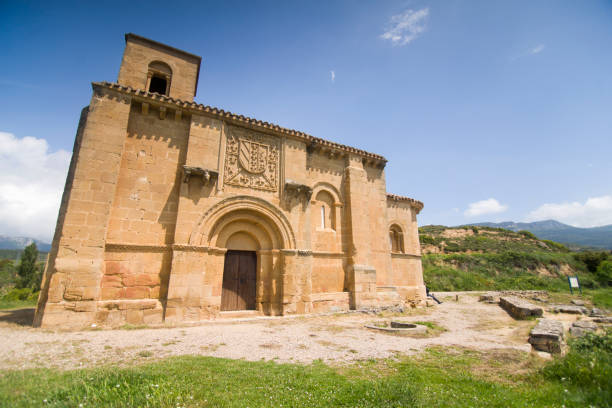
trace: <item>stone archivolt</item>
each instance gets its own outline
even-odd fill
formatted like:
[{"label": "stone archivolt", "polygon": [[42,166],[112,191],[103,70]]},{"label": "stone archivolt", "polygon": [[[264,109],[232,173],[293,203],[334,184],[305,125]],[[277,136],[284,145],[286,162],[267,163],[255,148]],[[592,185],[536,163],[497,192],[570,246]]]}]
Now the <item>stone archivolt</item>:
[{"label": "stone archivolt", "polygon": [[[425,297],[416,216],[424,204],[411,198],[386,194],[385,157],[261,121],[193,102],[201,58],[138,36],[128,35],[118,83],[93,83],[93,97],[82,113],[53,243],[43,280],[34,324],[49,327],[76,327],[105,325],[178,323],[216,318],[221,312],[243,308],[237,300],[249,298],[245,304],[264,315],[283,315],[422,303]],[[152,61],[157,68],[165,64],[172,69],[166,83],[166,96],[151,91],[149,73]],[[393,231],[401,250],[394,253],[389,238],[390,225],[402,226]]]}]

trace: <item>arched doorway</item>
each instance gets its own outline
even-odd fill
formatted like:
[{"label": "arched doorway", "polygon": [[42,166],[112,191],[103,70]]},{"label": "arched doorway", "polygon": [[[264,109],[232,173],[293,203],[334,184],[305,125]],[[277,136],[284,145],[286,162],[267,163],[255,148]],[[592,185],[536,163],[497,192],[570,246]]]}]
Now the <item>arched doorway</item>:
[{"label": "arched doorway", "polygon": [[[266,315],[280,315],[283,311],[283,282],[284,258],[282,251],[295,249],[295,237],[288,220],[282,211],[267,201],[255,197],[235,196],[223,200],[213,206],[204,214],[190,236],[190,244],[206,246],[208,250],[206,273],[206,279],[210,283],[213,296],[217,296],[217,308],[222,311],[253,308]],[[255,264],[255,305],[252,307],[252,276],[253,264]],[[230,291],[242,298],[239,304],[225,299]],[[242,278],[251,282],[241,282],[235,283]],[[243,289],[249,292],[244,294]]]}]

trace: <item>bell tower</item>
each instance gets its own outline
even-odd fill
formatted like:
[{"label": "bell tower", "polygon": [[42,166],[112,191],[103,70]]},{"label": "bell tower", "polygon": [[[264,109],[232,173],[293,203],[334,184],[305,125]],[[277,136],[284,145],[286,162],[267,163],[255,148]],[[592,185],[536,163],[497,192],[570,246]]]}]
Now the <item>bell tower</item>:
[{"label": "bell tower", "polygon": [[201,61],[201,57],[186,52],[172,47],[128,32],[125,36],[126,45],[118,77],[119,84],[187,101],[193,101],[196,93]]}]

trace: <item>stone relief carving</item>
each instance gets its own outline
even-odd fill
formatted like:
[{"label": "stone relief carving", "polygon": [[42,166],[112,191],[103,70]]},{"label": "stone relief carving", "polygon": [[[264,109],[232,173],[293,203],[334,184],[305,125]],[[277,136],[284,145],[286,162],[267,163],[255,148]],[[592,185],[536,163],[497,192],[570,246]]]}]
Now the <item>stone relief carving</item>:
[{"label": "stone relief carving", "polygon": [[277,191],[278,183],[279,139],[262,134],[230,127],[227,136],[225,165],[224,184],[270,191]]}]

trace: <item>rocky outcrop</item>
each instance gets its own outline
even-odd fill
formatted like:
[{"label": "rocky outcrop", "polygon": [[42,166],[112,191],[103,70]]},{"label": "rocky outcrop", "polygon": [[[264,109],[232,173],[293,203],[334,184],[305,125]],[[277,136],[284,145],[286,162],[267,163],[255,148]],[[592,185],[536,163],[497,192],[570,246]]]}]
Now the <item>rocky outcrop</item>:
[{"label": "rocky outcrop", "polygon": [[531,344],[534,349],[551,353],[560,353],[563,340],[563,326],[561,322],[555,320],[545,319],[540,319],[535,327],[531,331],[528,342]]},{"label": "rocky outcrop", "polygon": [[518,319],[526,319],[530,317],[541,317],[543,313],[542,308],[535,305],[525,300],[510,296],[508,297],[501,297],[499,303],[500,307],[507,311],[513,318]]}]

